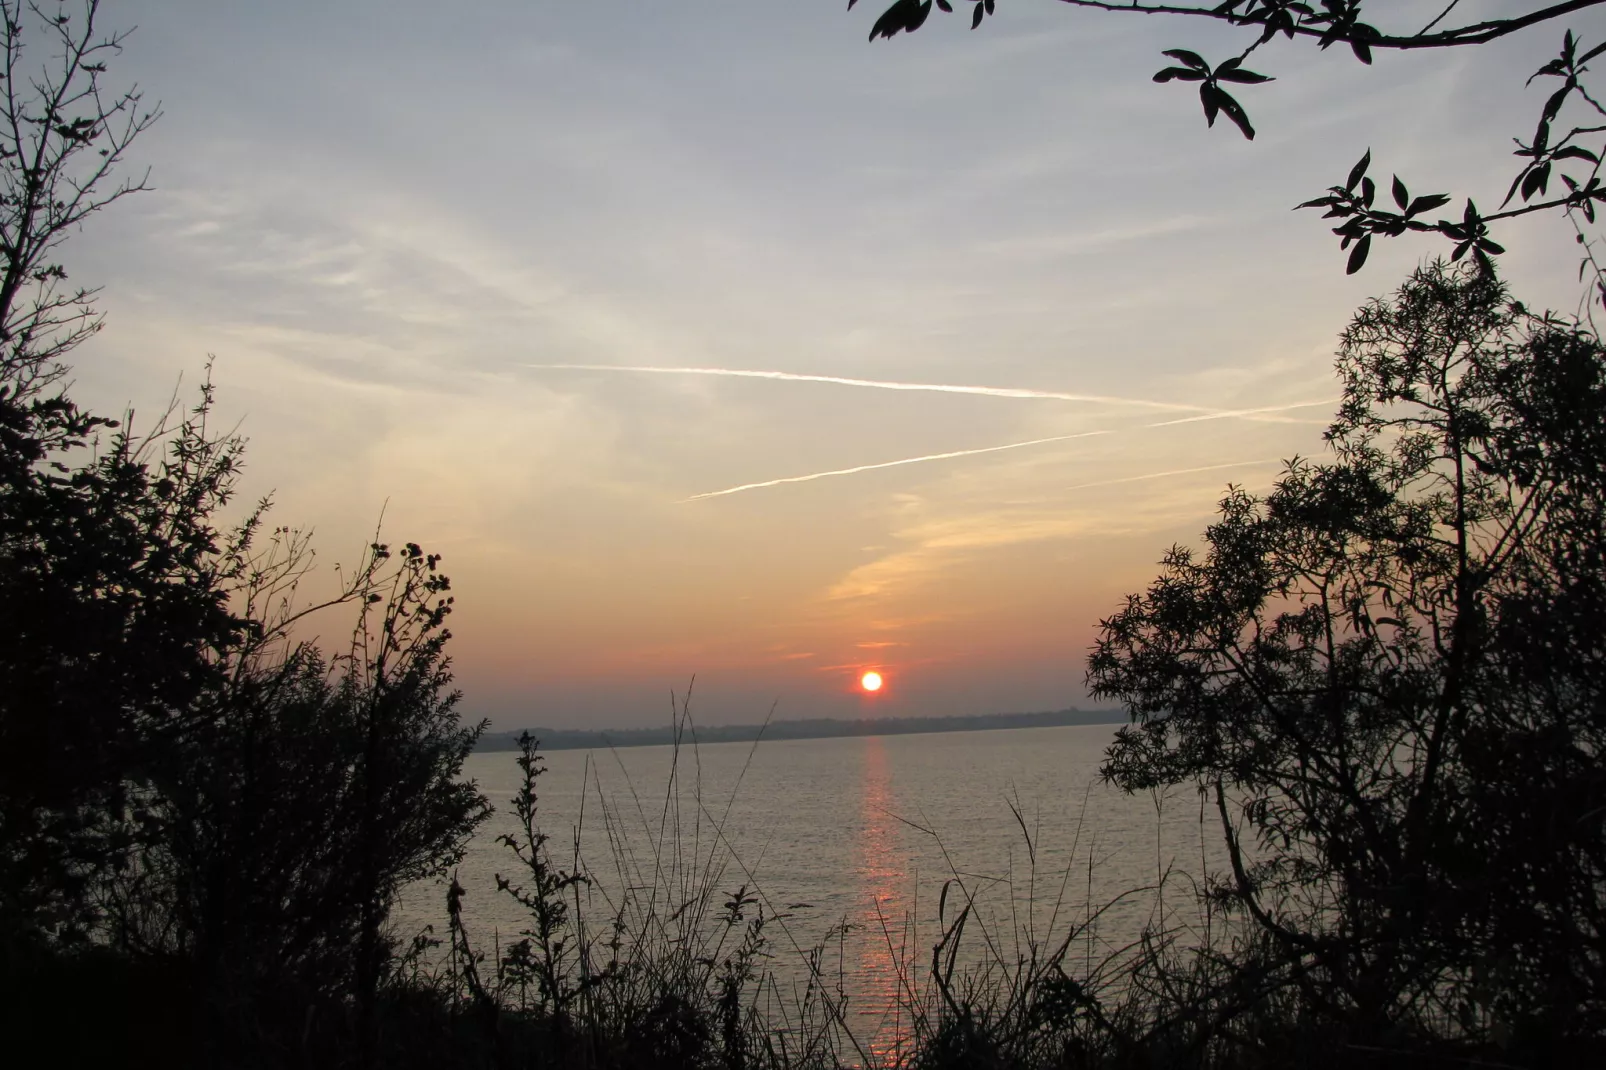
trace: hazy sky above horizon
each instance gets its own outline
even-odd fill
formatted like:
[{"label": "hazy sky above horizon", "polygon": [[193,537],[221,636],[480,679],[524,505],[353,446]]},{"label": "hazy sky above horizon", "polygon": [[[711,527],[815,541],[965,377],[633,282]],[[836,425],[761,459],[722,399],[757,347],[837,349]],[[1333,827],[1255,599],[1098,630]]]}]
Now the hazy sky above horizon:
[{"label": "hazy sky above horizon", "polygon": [[[1334,397],[1333,342],[1352,311],[1442,248],[1430,239],[1383,242],[1354,278],[1317,213],[1288,210],[1338,180],[1369,146],[1379,176],[1497,204],[1515,170],[1510,136],[1528,136],[1544,90],[1520,85],[1558,47],[1562,26],[1454,54],[1380,55],[1369,70],[1342,51],[1273,45],[1251,65],[1279,80],[1240,93],[1260,133],[1255,143],[1204,123],[1191,88],[1151,83],[1163,48],[1186,46],[1218,59],[1237,38],[1211,26],[1074,11],[1049,0],[1006,0],[980,30],[936,14],[916,36],[864,42],[881,4],[676,2],[281,2],[108,2],[105,18],[138,28],[111,73],[135,79],[166,114],[133,151],[155,188],[98,217],[64,252],[75,281],[102,287],[107,330],[76,356],[74,396],[98,409],[156,410],[214,354],[220,412],[251,439],[243,496],[275,495],[275,522],[315,528],[322,561],[351,559],[383,512],[385,534],[443,554],[457,594],[455,660],[466,712],[504,727],[656,724],[695,674],[694,714],[711,723],[826,715],[964,714],[1084,705],[1083,660],[1100,618],[1150,581],[1167,546],[1196,538],[1227,483],[1268,487],[1282,457],[1317,454]],[[1527,302],[1572,310],[1578,297],[1571,233],[1559,219],[1502,226],[1504,274]],[[873,667],[888,683],[871,701],[854,684]],[[1571,24],[1590,43],[1606,34],[1593,12]],[[889,389],[886,383],[984,387],[977,392]],[[649,369],[780,372],[763,377]]]}]

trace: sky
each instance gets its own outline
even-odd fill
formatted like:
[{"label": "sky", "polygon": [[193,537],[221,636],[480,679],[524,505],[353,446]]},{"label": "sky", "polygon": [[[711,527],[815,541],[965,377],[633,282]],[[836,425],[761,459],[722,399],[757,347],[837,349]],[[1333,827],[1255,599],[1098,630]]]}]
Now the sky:
[{"label": "sky", "polygon": [[[516,2],[108,0],[104,18],[136,29],[110,73],[136,82],[164,114],[130,153],[154,188],[93,219],[63,254],[75,282],[101,286],[107,329],[75,355],[73,395],[93,408],[154,415],[213,359],[219,413],[250,439],[241,502],[272,493],[274,522],[311,528],[324,566],[355,558],[375,529],[442,554],[455,591],[453,657],[465,713],[498,729],[661,724],[694,677],[693,715],[707,724],[818,716],[942,715],[1088,707],[1083,663],[1100,621],[1151,580],[1168,546],[1196,541],[1227,484],[1268,489],[1283,458],[1318,455],[1337,392],[1332,351],[1349,314],[1441,249],[1429,239],[1382,242],[1354,277],[1317,213],[1288,210],[1342,179],[1364,150],[1413,189],[1498,202],[1515,170],[1510,137],[1530,133],[1544,90],[1521,82],[1560,46],[1561,25],[1459,53],[1380,54],[1369,69],[1338,48],[1268,47],[1251,65],[1278,80],[1239,93],[1260,133],[1250,144],[1225,122],[1207,130],[1191,87],[1151,83],[1165,48],[1184,46],[1218,59],[1236,50],[1220,27],[1071,10],[1051,0],[1004,0],[981,29],[937,15],[917,35],[866,43],[880,5],[831,2]],[[1504,275],[1529,304],[1573,309],[1578,298],[1571,233],[1559,219],[1501,227]],[[1436,15],[1438,1],[1387,5],[1407,24]],[[1571,24],[1590,43],[1606,37],[1606,20],[1591,14]],[[856,686],[869,668],[887,680],[874,697]]]}]

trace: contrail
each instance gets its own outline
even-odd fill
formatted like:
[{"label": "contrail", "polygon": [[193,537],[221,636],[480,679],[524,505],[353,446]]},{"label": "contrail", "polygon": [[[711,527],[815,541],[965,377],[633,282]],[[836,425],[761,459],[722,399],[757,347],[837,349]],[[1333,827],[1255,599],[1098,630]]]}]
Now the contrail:
[{"label": "contrail", "polygon": [[522,364],[527,369],[600,371],[671,375],[695,375],[822,383],[889,390],[951,393],[1013,398],[1059,400],[1087,403],[1134,406],[1180,412],[1213,414],[1214,410],[1202,406],[1098,395],[987,386],[900,382],[776,371],[693,367],[629,366],[582,364]]},{"label": "contrail", "polygon": [[716,491],[697,494],[681,500],[683,503],[784,484],[803,482],[829,477],[847,475],[876,469],[983,454],[1113,433],[1106,431],[1093,431],[1083,433],[1031,440],[997,446],[926,455],[836,470],[826,471],[741,485]]},{"label": "contrail", "polygon": [[1241,467],[1279,463],[1276,459],[1263,459],[1165,471],[1108,480],[1086,483],[1064,488],[1068,491],[1101,487],[1173,476]]},{"label": "contrail", "polygon": [[1258,408],[1211,412],[1144,425],[1149,428],[1228,418],[1244,418],[1268,413],[1281,412],[1294,409],[1334,405],[1338,399],[1324,399],[1324,400],[1293,403]]}]

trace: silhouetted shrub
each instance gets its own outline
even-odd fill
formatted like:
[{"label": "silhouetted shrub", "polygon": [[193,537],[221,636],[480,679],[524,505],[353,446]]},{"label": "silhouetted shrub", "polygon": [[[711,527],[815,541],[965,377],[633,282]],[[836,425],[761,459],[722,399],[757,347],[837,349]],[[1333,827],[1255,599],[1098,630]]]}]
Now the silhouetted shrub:
[{"label": "silhouetted shrub", "polygon": [[1606,484],[1606,350],[1578,325],[1526,313],[1489,274],[1433,266],[1417,272],[1395,298],[1365,306],[1345,334],[1339,362],[1345,401],[1328,435],[1337,457],[1326,465],[1297,459],[1267,497],[1231,490],[1200,554],[1174,547],[1157,582],[1105,622],[1088,672],[1095,694],[1122,699],[1135,719],[1111,747],[1105,775],[1129,790],[1196,782],[1212,798],[1234,870],[1213,894],[1251,920],[1298,1005],[1299,1030],[1389,1049],[1428,1039],[1488,1046],[1535,1060],[1583,1050],[1606,1037],[1606,781],[1601,764],[1606,736],[1606,571],[1602,571]]}]

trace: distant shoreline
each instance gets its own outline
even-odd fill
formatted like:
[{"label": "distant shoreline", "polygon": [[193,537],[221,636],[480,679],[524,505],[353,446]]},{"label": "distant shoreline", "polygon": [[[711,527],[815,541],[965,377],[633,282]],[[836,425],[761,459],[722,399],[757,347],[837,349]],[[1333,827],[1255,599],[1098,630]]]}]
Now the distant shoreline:
[{"label": "distant shoreline", "polygon": [[[680,743],[715,743],[813,739],[1049,727],[1124,724],[1128,718],[1120,710],[1073,710],[964,716],[857,719],[817,719],[776,721],[763,725],[688,726],[681,734]],[[544,750],[597,749],[674,744],[676,731],[668,726],[641,729],[567,730],[528,728]],[[474,748],[479,753],[517,750],[519,730],[484,734]]]}]

